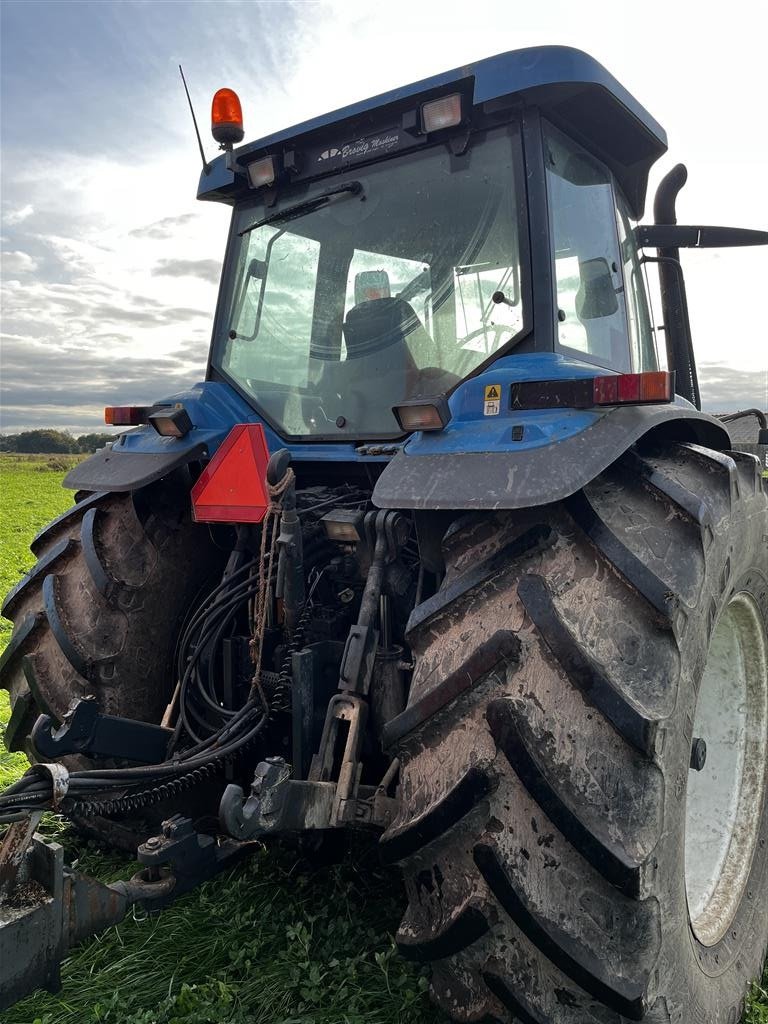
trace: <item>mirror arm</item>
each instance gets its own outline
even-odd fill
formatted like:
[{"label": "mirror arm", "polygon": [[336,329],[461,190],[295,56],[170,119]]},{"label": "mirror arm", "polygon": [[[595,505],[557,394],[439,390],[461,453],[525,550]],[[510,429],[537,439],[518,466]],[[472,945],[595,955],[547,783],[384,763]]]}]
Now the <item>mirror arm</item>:
[{"label": "mirror arm", "polygon": [[752,229],[706,226],[690,226],[671,224],[655,224],[651,225],[638,225],[634,230],[635,240],[638,248],[651,247],[659,249],[674,248],[717,248],[760,245],[768,245],[768,232]]}]

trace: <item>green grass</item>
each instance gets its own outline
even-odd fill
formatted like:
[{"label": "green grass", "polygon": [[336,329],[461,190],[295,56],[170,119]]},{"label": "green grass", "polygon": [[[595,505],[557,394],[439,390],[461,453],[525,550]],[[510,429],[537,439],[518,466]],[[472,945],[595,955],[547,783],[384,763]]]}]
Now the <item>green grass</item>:
[{"label": "green grass", "polygon": [[[427,976],[399,958],[391,938],[403,909],[400,880],[395,873],[382,871],[370,851],[347,856],[339,866],[316,866],[288,847],[263,848],[244,865],[198,888],[158,916],[149,917],[137,910],[122,923],[76,949],[63,966],[63,990],[58,994],[36,993],[0,1017],[2,1024],[259,1024],[434,1024],[445,1020],[427,1001]],[[59,487],[66,466],[49,467],[47,457],[0,456],[0,595],[14,585],[34,562],[28,546],[35,532],[70,505],[72,495]],[[40,830],[62,842],[70,855],[79,858],[79,867],[107,881],[132,873],[129,858],[103,851],[77,837],[61,819],[50,814]],[[768,1024],[768,969],[761,989],[756,986],[743,1024]],[[7,784],[26,768],[25,758],[0,748],[0,786]],[[0,619],[0,651],[10,637],[10,624]],[[7,694],[0,692],[0,722],[8,716]]]},{"label": "green grass", "polygon": [[[39,529],[72,504],[72,493],[63,489],[60,485],[66,471],[80,456],[24,456],[0,454],[0,596],[4,594],[19,581],[35,560],[29,549],[30,542]],[[10,784],[27,766],[26,758],[20,754],[10,754],[0,745],[0,786]],[[0,652],[4,649],[11,635],[12,624],[0,616]],[[9,711],[7,691],[1,690],[0,695],[0,722],[6,722]],[[48,463],[54,461],[64,464],[57,470],[50,469]]]}]

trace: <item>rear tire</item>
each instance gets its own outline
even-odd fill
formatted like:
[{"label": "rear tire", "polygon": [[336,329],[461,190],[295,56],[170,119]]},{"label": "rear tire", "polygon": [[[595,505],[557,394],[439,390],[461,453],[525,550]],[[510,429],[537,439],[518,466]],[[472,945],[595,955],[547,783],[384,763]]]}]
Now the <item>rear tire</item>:
[{"label": "rear tire", "polygon": [[[30,545],[38,563],[6,597],[1,613],[14,622],[13,634],[0,662],[0,685],[10,692],[11,714],[4,738],[9,750],[23,750],[33,759],[28,735],[41,712],[60,721],[74,698],[93,695],[103,713],[159,723],[173,690],[175,646],[185,617],[226,557],[212,543],[208,530],[191,522],[187,482],[171,478],[131,494],[99,493],[88,495],[46,527]],[[76,822],[83,830],[114,845],[132,849],[150,825],[136,819],[120,823],[106,819],[91,818]],[[64,759],[73,768],[87,768],[91,763],[80,755]]]},{"label": "rear tire", "polygon": [[[768,942],[768,806],[766,792],[768,601],[768,502],[756,459],[739,453],[722,454],[690,445],[642,456],[631,452],[581,492],[560,505],[518,513],[487,513],[455,522],[444,542],[447,572],[439,593],[414,611],[409,637],[416,661],[409,708],[453,679],[464,692],[398,738],[395,752],[401,761],[401,811],[382,839],[382,855],[403,867],[409,904],[396,940],[406,957],[433,963],[432,997],[453,1019],[553,1024],[612,1024],[632,1020],[685,1024],[738,1024],[748,983],[760,976]],[[745,728],[751,739],[740,784],[742,840],[732,857],[720,831],[720,889],[709,894],[712,928],[703,927],[701,873],[690,850],[686,876],[686,814],[692,746],[698,699],[710,647],[720,659],[730,646],[712,642],[719,626],[735,615],[746,624],[740,656],[747,666]],[[712,743],[701,777],[721,772],[723,744]],[[703,806],[690,796],[690,828]],[[713,796],[711,824],[720,820],[722,810]],[[699,905],[693,930],[687,895]]]}]

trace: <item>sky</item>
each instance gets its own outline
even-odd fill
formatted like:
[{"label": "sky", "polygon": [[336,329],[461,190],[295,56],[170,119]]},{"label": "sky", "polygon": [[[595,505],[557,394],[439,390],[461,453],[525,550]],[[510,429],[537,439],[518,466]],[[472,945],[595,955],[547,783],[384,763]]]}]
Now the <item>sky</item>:
[{"label": "sky", "polygon": [[[671,147],[652,175],[650,196],[661,175],[681,160],[689,167],[689,182],[678,200],[679,222],[768,228],[768,133],[763,129],[768,92],[765,45],[768,15],[757,1],[735,0],[723,8],[683,0],[607,6],[602,0],[522,4],[513,0],[346,2],[269,2],[134,0],[93,2],[0,0],[0,233],[2,253],[2,349],[0,353],[0,429],[8,433],[45,425],[78,433],[101,429],[105,404],[151,403],[203,377],[229,215],[227,207],[195,201],[201,163],[177,67],[184,64],[209,158],[216,150],[207,130],[211,95],[221,85],[236,89],[243,104],[247,140],[405,83],[509,49],[554,43],[581,47],[602,62],[666,128]],[[765,323],[768,253],[768,247],[687,253],[683,256],[704,406],[717,412],[768,404],[768,334]]]}]

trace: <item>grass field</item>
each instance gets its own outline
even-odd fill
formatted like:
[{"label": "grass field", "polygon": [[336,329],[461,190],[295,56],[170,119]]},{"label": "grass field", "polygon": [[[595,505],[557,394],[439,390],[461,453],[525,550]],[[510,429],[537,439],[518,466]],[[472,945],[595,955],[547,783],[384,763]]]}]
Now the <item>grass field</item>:
[{"label": "grass field", "polygon": [[[395,873],[382,871],[371,854],[356,864],[350,855],[338,866],[310,865],[289,848],[264,849],[246,864],[188,894],[159,916],[148,917],[137,911],[118,926],[77,948],[63,966],[63,990],[56,996],[38,992],[0,1017],[1,1024],[439,1024],[446,1020],[428,1004],[426,976],[397,956],[391,936],[402,912],[401,883]],[[0,455],[0,595],[17,582],[34,561],[27,547],[36,531],[71,504],[71,495],[59,486],[71,456],[24,457]],[[82,842],[60,819],[50,815],[43,831],[56,837],[83,868],[106,880],[131,874],[131,861]],[[7,784],[26,768],[25,758],[0,748],[0,786]],[[768,1024],[768,991],[756,990],[743,1024]],[[10,637],[10,624],[0,618],[0,651]],[[0,721],[8,715],[5,692],[0,693]]]}]

